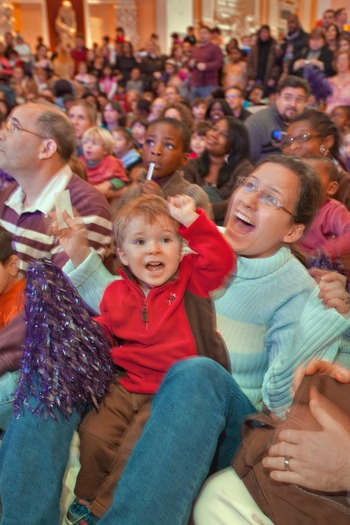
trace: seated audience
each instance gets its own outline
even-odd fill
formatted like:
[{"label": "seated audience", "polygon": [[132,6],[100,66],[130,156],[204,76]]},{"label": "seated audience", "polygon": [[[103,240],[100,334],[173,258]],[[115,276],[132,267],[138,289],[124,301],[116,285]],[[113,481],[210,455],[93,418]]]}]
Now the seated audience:
[{"label": "seated audience", "polygon": [[[263,404],[280,418],[290,406],[292,378],[295,367],[315,356],[333,358],[339,346],[336,336],[349,326],[349,321],[334,309],[324,308],[314,281],[287,246],[299,239],[318,206],[320,186],[318,178],[311,168],[293,159],[279,156],[264,162],[234,195],[227,235],[230,243],[239,256],[237,274],[217,303],[219,326],[228,346],[236,380],[213,360],[202,358],[186,359],[172,367],[154,398],[151,416],[125,468],[111,507],[101,521],[101,525],[128,525],[132,523],[182,525],[187,524],[195,497],[209,473],[227,467],[240,443],[240,426],[245,416],[262,409]],[[40,420],[28,410],[18,419],[12,419],[1,446],[2,475],[0,479],[4,521],[9,515],[14,521],[23,514],[23,505],[33,522],[58,523],[58,504],[64,467],[68,457],[69,440],[78,419],[74,413],[66,420]],[[70,276],[90,293],[83,295],[95,304],[105,287],[113,279],[96,263],[95,254],[79,249],[81,259],[70,265]],[[33,506],[26,504],[32,496],[28,480],[19,500],[17,487],[32,477],[33,468],[37,473],[35,492],[39,486],[46,494]],[[78,276],[88,270],[87,264],[92,271],[89,285]],[[47,464],[52,457],[54,469],[38,468]],[[22,453],[34,449],[39,452],[31,455]],[[76,240],[81,228],[72,232]],[[278,192],[270,194],[271,184]],[[327,282],[319,283],[325,291]]]}]

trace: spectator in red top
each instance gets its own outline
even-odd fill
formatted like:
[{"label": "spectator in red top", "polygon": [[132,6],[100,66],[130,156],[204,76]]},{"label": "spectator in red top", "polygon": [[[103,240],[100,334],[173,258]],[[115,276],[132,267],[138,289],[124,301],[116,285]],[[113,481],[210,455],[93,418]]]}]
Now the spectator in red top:
[{"label": "spectator in red top", "polygon": [[223,55],[219,46],[211,42],[212,34],[210,28],[206,26],[202,26],[199,31],[199,41],[192,51],[188,65],[192,72],[192,77],[191,98],[193,99],[197,97],[204,98],[210,95],[213,90],[219,85],[219,72],[223,65]]},{"label": "spectator in red top", "polygon": [[74,48],[71,51],[71,55],[74,60],[75,64],[75,73],[77,73],[77,67],[80,61],[81,62],[87,62],[88,56],[88,49],[89,48],[85,47],[84,40],[84,36],[80,33],[78,33],[75,40],[76,44]]}]

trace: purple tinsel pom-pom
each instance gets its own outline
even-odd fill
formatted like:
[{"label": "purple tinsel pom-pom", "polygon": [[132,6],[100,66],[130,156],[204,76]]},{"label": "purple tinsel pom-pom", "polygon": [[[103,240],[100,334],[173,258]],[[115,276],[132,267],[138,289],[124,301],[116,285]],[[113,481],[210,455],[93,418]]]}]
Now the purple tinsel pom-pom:
[{"label": "purple tinsel pom-pom", "polygon": [[93,401],[95,404],[105,396],[115,373],[106,336],[100,327],[90,316],[83,305],[82,300],[62,270],[49,260],[44,259],[33,262],[27,270],[26,302],[25,307],[27,323],[24,354],[22,359],[20,377],[14,407],[15,417],[20,414],[24,404],[34,413],[44,418],[52,417],[56,420],[59,413],[68,418],[73,410],[83,411],[86,402]]},{"label": "purple tinsel pom-pom", "polygon": [[309,83],[312,93],[317,101],[323,100],[327,98],[333,91],[331,86],[324,72],[320,69],[312,65],[307,65],[304,69],[303,75],[305,79]]}]

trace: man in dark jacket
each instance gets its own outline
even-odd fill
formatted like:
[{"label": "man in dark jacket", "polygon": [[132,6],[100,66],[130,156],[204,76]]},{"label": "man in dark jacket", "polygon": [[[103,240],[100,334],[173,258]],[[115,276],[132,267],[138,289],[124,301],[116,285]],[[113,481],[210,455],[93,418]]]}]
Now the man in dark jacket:
[{"label": "man in dark jacket", "polygon": [[293,61],[295,57],[299,55],[301,50],[308,45],[308,39],[309,35],[302,28],[300,24],[298,16],[295,14],[290,14],[287,19],[288,32],[287,32],[284,43],[282,45],[283,61]]}]

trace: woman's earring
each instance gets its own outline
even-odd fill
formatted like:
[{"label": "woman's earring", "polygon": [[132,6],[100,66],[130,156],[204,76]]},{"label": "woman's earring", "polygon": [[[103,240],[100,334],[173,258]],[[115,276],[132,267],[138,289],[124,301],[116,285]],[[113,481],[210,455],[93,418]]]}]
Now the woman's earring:
[{"label": "woman's earring", "polygon": [[328,152],[328,150],[325,145],[321,145],[320,148],[320,153],[324,156],[326,156]]},{"label": "woman's earring", "polygon": [[226,154],[224,157],[224,161],[227,165],[229,162],[229,154]]}]

